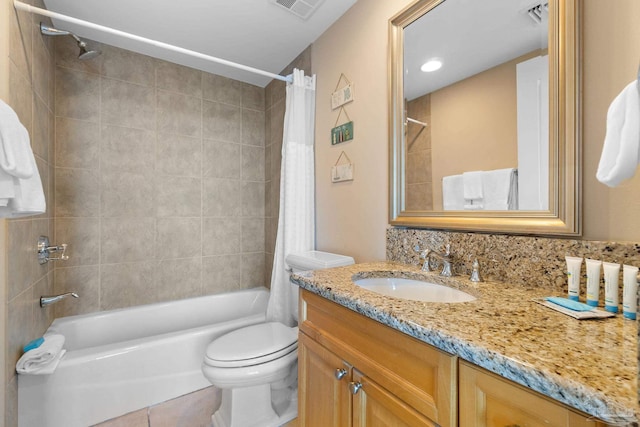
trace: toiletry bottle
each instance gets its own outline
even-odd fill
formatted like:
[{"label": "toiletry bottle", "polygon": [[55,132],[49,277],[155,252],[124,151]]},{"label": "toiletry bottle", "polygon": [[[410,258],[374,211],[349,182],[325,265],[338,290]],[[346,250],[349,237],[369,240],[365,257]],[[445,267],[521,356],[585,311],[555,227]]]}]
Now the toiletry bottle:
[{"label": "toiletry bottle", "polygon": [[637,267],[627,265],[623,265],[623,316],[628,319],[635,320],[636,318],[637,301],[638,275],[639,268]]},{"label": "toiletry bottle", "polygon": [[586,291],[587,295],[586,299],[586,303],[591,306],[597,307],[599,302],[600,282],[602,261],[598,260],[589,259],[585,259],[587,280]]},{"label": "toiletry bottle", "polygon": [[619,278],[620,264],[615,263],[603,262],[604,277],[605,283],[605,310],[614,313],[618,313],[619,295],[619,289],[618,284]]},{"label": "toiletry bottle", "polygon": [[583,258],[579,257],[574,257],[566,256],[567,267],[568,287],[568,297],[570,300],[579,301],[580,281],[580,274]]}]

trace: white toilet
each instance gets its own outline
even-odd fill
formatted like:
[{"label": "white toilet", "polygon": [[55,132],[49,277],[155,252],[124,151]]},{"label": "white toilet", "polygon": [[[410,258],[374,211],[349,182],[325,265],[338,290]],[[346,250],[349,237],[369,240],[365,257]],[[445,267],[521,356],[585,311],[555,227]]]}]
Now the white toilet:
[{"label": "white toilet", "polygon": [[[202,367],[203,374],[212,384],[222,390],[222,402],[220,408],[212,416],[213,427],[277,427],[297,417],[297,342],[298,328],[287,326],[277,322],[268,322],[242,328],[226,334],[214,340],[207,348]],[[354,261],[352,257],[317,251],[311,251],[297,254],[291,254],[286,257],[286,262],[294,272],[320,269],[351,265]],[[291,284],[295,289],[290,302],[294,308],[294,316],[297,321],[297,285]]]}]

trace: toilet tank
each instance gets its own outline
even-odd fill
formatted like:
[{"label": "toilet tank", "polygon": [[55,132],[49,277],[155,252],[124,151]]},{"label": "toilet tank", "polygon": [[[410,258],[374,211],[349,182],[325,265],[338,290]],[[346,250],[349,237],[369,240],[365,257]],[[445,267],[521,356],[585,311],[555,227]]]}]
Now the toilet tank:
[{"label": "toilet tank", "polygon": [[350,265],[354,264],[354,259],[348,256],[313,250],[300,253],[288,254],[285,260],[288,266],[295,272],[323,269]]}]

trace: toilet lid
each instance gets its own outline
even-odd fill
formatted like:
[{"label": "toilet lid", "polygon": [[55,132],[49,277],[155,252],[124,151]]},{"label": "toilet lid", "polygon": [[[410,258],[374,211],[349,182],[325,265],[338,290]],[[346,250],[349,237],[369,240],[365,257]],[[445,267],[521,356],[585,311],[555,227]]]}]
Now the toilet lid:
[{"label": "toilet lid", "polygon": [[267,362],[283,356],[297,349],[297,343],[298,327],[292,328],[277,322],[269,322],[241,328],[226,334],[214,340],[206,349],[205,363],[219,367],[230,367],[249,366]]}]

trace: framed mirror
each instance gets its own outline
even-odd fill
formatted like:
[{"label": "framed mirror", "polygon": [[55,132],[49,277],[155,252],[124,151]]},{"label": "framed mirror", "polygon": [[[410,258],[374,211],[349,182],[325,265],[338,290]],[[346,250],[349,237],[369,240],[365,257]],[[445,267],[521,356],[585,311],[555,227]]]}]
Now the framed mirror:
[{"label": "framed mirror", "polygon": [[578,0],[483,0],[419,0],[390,19],[389,91],[390,137],[390,224],[397,226],[521,234],[578,236],[581,232],[581,184],[579,16]]}]

